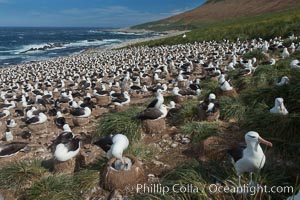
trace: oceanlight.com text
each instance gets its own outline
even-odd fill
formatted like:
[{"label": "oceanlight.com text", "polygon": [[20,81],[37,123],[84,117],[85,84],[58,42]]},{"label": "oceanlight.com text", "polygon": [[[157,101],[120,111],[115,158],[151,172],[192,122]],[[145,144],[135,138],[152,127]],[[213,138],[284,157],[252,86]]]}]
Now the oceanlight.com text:
[{"label": "oceanlight.com text", "polygon": [[239,187],[237,186],[224,186],[216,184],[204,185],[200,189],[200,187],[192,184],[180,185],[182,184],[167,185],[163,185],[158,183],[156,184],[138,184],[134,187],[127,188],[127,191],[143,194],[160,194],[164,195],[168,193],[201,193],[205,191],[211,193],[246,193],[250,195],[254,195],[259,192],[266,193],[282,193],[291,194],[295,191],[294,190],[293,186],[274,186],[270,187],[264,186],[259,186],[261,185],[255,186],[243,185]]},{"label": "oceanlight.com text", "polygon": [[208,188],[210,193],[246,193],[252,195],[254,195],[259,192],[266,193],[287,193],[291,194],[295,191],[294,190],[293,186],[274,186],[270,187],[266,186],[261,186],[259,185],[255,186],[243,185],[239,187],[237,186],[223,186],[215,184],[210,184]]}]

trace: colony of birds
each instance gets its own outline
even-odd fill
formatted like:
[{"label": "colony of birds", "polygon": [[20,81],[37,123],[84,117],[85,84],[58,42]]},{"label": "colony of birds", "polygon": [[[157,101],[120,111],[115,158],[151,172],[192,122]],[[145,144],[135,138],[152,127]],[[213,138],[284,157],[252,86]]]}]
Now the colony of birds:
[{"label": "colony of birds", "polygon": [[[218,42],[214,41],[180,45],[152,47],[136,47],[128,49],[101,51],[97,53],[74,55],[53,60],[30,63],[2,68],[0,78],[0,111],[2,140],[0,144],[0,152],[1,162],[5,163],[4,157],[20,156],[21,160],[30,151],[36,151],[32,138],[46,137],[48,141],[42,144],[46,150],[41,153],[50,156],[61,162],[68,161],[80,153],[81,149],[83,127],[97,119],[105,112],[118,111],[131,105],[134,100],[155,95],[157,97],[136,117],[142,120],[160,120],[177,112],[182,102],[189,98],[197,99],[203,89],[200,82],[204,79],[211,79],[219,83],[219,90],[214,93],[210,93],[205,99],[199,99],[198,113],[202,120],[218,120],[220,112],[218,99],[222,95],[236,96],[237,92],[228,79],[227,72],[238,70],[240,76],[251,76],[261,64],[273,66],[279,59],[286,58],[295,52],[300,50],[300,43],[285,47],[283,38],[278,37],[268,41],[260,39],[248,41],[228,41]],[[235,162],[235,167],[239,176],[246,172],[252,172],[263,167],[265,158],[259,142],[272,146],[273,144],[261,138],[255,130],[251,130],[244,136],[247,146],[245,150],[229,150]],[[125,133],[115,133],[94,143],[102,148],[107,154],[108,158],[116,157],[120,161],[118,170],[130,170],[130,159],[122,157],[124,150],[130,145]],[[287,116],[288,112],[284,104],[284,99],[278,96],[273,107],[269,112]],[[255,57],[248,59],[243,58],[243,54],[259,49],[268,59],[265,63],[259,63]],[[275,85],[282,86],[289,83],[289,77],[285,76]],[[300,60],[294,60],[290,63],[290,67],[300,69]],[[173,95],[173,100],[169,105],[165,105],[164,97]],[[271,57],[270,52],[282,52],[276,57]],[[76,134],[72,129],[77,127],[81,128]],[[292,36],[290,40],[296,40],[296,36]],[[126,167],[121,165],[126,163]]]}]

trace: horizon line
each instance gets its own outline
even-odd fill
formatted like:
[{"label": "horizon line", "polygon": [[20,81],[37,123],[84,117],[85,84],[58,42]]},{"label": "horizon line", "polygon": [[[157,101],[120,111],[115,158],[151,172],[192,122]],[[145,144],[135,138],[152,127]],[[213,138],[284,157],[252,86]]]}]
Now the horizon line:
[{"label": "horizon line", "polygon": [[129,27],[108,27],[102,26],[104,27],[98,26],[4,26],[0,25],[0,28],[93,28],[110,29],[124,29]]}]

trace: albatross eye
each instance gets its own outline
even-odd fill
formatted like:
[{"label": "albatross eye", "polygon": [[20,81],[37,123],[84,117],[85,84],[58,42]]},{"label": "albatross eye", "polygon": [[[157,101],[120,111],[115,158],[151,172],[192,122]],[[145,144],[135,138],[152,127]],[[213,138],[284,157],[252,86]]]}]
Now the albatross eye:
[{"label": "albatross eye", "polygon": [[257,138],[255,136],[247,135],[252,138]]}]

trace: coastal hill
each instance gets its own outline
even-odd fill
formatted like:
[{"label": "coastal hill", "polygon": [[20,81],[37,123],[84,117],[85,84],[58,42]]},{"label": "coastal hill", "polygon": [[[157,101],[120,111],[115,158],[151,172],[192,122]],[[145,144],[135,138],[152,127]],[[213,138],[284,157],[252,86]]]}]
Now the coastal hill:
[{"label": "coastal hill", "polygon": [[138,29],[144,29],[160,31],[165,30],[180,30],[197,28],[203,25],[218,21],[243,17],[251,17],[267,13],[284,10],[292,8],[300,7],[300,0],[208,0],[203,4],[196,8],[180,14],[164,19],[139,25],[133,27],[131,28]]}]

